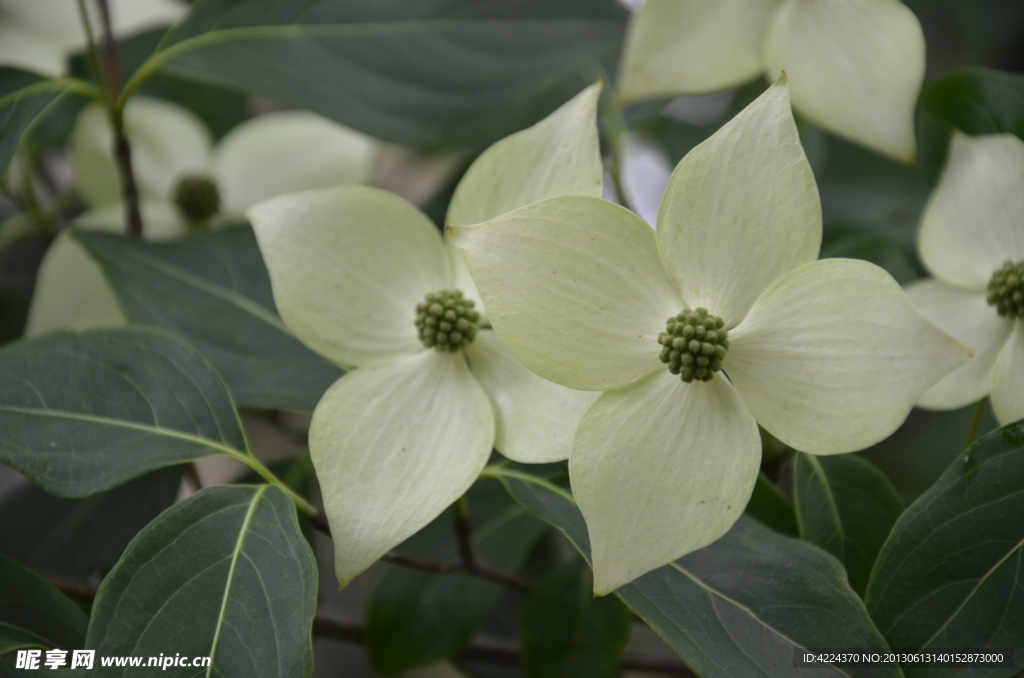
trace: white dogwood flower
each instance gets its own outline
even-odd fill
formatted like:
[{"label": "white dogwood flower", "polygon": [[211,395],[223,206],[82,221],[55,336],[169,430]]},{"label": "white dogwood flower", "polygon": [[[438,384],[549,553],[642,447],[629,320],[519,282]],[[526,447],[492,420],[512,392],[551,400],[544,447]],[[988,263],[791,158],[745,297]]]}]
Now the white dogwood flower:
[{"label": "white dogwood flower", "polygon": [[910,284],[906,291],[912,303],[940,327],[975,350],[974,360],[952,373],[926,393],[919,403],[923,407],[942,410],[962,407],[991,394],[992,407],[999,423],[1004,425],[1024,417],[1024,141],[1011,134],[970,137],[956,132],[952,140],[947,164],[922,216],[918,242],[921,259],[933,277]]},{"label": "white dogwood flower", "polygon": [[[278,197],[253,207],[248,213],[269,270],[276,304],[288,328],[308,346],[350,371],[327,391],[314,412],[310,433],[310,450],[334,537],[336,574],[343,586],[403,540],[421,529],[466,492],[479,475],[494,448],[516,461],[543,462],[567,458],[577,423],[599,394],[575,391],[541,379],[516,360],[489,327],[477,294],[456,252],[426,216],[397,196],[372,188],[344,187]],[[448,223],[476,223],[555,195],[599,195],[603,178],[595,115],[600,86],[594,85],[531,128],[500,141],[480,156],[457,187],[447,217]]]},{"label": "white dogwood flower", "polygon": [[[366,181],[376,146],[372,139],[308,111],[290,111],[260,116],[239,125],[216,144],[202,121],[185,108],[162,100],[137,97],[128,102],[125,112],[126,133],[132,145],[132,161],[140,196],[146,239],[157,240],[177,238],[188,232],[190,223],[244,220],[244,211],[254,203],[282,193]],[[25,330],[28,337],[59,328],[82,329],[123,324],[123,317],[96,264],[67,232],[55,239],[42,263]],[[119,174],[112,155],[112,134],[106,114],[97,104],[82,110],[72,135],[72,157],[77,191],[91,208],[76,220],[75,227],[123,232],[124,212]]]},{"label": "white dogwood flower", "polygon": [[915,155],[913,112],[925,70],[925,42],[917,17],[898,0],[651,0],[631,19],[620,75],[620,98],[626,102],[648,97],[712,93],[748,82],[763,72],[773,79],[787,72],[795,109],[828,130],[894,158],[910,162]]},{"label": "white dogwood flower", "polygon": [[[18,67],[41,74],[55,76],[64,73],[67,56],[84,49],[86,41],[75,0],[1,0],[0,5],[0,65]],[[115,35],[122,36],[151,28],[170,25],[184,13],[186,6],[176,0],[111,0],[110,11]],[[101,25],[93,2],[87,4],[94,32],[98,32]]]},{"label": "white dogwood flower", "polygon": [[480,225],[450,229],[483,298],[495,328],[517,358],[541,376],[571,388],[605,391],[579,425],[570,457],[571,487],[587,522],[592,548],[595,591],[601,595],[722,536],[744,510],[757,477],[762,452],[758,424],[789,446],[813,454],[844,453],[869,446],[894,432],[926,389],[967,360],[970,351],[939,330],[912,307],[898,284],[882,269],[865,261],[836,259],[816,261],[822,236],[821,207],[813,175],[799,142],[786,86],[778,83],[680,162],[670,180],[660,208],[656,233],[632,212],[607,201],[586,197],[561,197],[530,205]]}]

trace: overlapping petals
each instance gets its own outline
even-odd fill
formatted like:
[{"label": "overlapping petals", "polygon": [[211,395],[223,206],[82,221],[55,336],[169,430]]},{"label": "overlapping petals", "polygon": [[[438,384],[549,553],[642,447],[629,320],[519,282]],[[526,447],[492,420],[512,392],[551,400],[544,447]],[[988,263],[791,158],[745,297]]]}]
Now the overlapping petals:
[{"label": "overlapping petals", "polygon": [[793,103],[796,109],[828,130],[902,161],[912,161],[915,154],[913,111],[924,77],[925,47],[921,27],[913,13],[897,0],[650,0],[633,19],[626,39],[619,96],[626,101],[655,96],[708,93],[739,85],[765,71],[773,80],[785,71],[791,78]]}]

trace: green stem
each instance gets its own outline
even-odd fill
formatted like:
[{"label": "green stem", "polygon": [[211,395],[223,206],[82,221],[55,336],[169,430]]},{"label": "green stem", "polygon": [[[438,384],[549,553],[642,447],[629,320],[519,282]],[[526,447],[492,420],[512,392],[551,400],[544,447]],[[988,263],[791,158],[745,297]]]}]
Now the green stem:
[{"label": "green stem", "polygon": [[[92,27],[85,4],[85,0],[76,0],[80,20],[86,39],[87,52],[92,66],[97,83],[103,83],[103,73]],[[108,110],[112,108],[112,102],[106,92],[106,90],[101,87],[99,91]]]},{"label": "green stem", "polygon": [[965,449],[974,443],[978,436],[979,431],[985,413],[988,400],[987,398],[983,398],[976,404],[965,441],[963,446]]},{"label": "green stem", "polygon": [[282,481],[268,469],[257,459],[250,454],[246,454],[232,449],[229,455],[247,466],[270,484],[279,488],[290,497],[300,511],[312,517],[318,516],[319,511]]}]

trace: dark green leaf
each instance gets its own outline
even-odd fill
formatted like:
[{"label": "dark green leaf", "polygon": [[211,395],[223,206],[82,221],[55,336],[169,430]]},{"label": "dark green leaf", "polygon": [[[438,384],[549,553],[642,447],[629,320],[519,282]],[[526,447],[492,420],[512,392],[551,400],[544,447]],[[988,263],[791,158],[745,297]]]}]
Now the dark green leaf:
[{"label": "dark green leaf", "polygon": [[980,674],[972,667],[907,665],[907,676],[1013,676],[1020,671],[1019,659],[1024,652],[1024,525],[1024,423],[1018,422],[987,435],[957,458],[938,482],[903,513],[880,552],[868,589],[866,603],[874,619],[893,647],[912,649],[937,648],[1014,648],[1018,661],[1017,669],[1006,668]]},{"label": "dark green leaf", "polygon": [[227,454],[241,458],[247,447],[238,417],[226,388],[208,364],[188,346],[161,332],[137,327],[76,333],[60,332],[6,346],[0,352],[0,461],[16,469],[50,493],[66,497],[82,497],[104,491],[151,470],[217,454]]},{"label": "dark green leaf", "polygon": [[971,68],[956,72],[941,79],[929,86],[922,95],[921,104],[926,112],[960,131],[971,135],[1005,133],[1012,133],[1024,139],[1024,75],[980,68]]},{"label": "dark green leaf", "polygon": [[81,82],[65,78],[48,79],[30,72],[0,65],[0,176],[4,173],[14,156],[23,137],[35,121],[64,95],[70,91],[81,91],[89,86]]},{"label": "dark green leaf", "polygon": [[239,226],[201,233],[172,243],[152,243],[105,233],[80,231],[74,234],[101,266],[126,316],[133,322],[163,329],[188,341],[216,367],[240,407],[312,411],[326,389],[342,375],[341,369],[314,353],[290,334],[277,314],[272,295],[270,280],[251,227]]},{"label": "dark green leaf", "polygon": [[[826,553],[806,543],[779,534],[743,516],[730,532],[713,544],[643,576],[616,591],[616,595],[639,616],[701,677],[792,676],[794,649],[847,647],[884,651],[886,646],[857,596],[847,584],[842,566]],[[568,493],[550,484],[507,477],[502,479],[513,496],[538,516],[560,529],[585,557],[589,557],[589,540],[583,516]],[[855,674],[844,668],[823,667],[815,673],[821,676],[901,676],[898,668],[885,664],[858,667]]]},{"label": "dark green leaf", "polygon": [[922,276],[923,271],[917,263],[913,248],[894,237],[873,232],[871,228],[861,229],[845,225],[841,226],[831,225],[829,235],[821,250],[820,258],[852,258],[865,260],[875,264],[889,272],[898,283],[906,284]]},{"label": "dark green leaf", "polygon": [[[459,655],[490,611],[496,606],[504,591],[504,586],[471,576],[430,574],[399,567],[389,567],[376,584],[367,607],[367,639],[369,656],[376,670],[388,676]],[[548,528],[507,495],[499,483],[492,480],[482,480],[471,489],[468,498],[478,556],[482,561],[502,570],[514,572],[521,568],[531,550]],[[457,562],[459,558],[450,509],[398,548],[399,553],[433,562]]]},{"label": "dark green leaf", "polygon": [[616,678],[619,674],[619,664],[630,635],[630,612],[619,600],[611,596],[594,598],[591,572],[580,558],[551,571],[530,595],[523,610],[521,629],[523,645],[523,673],[528,678],[575,678],[582,675],[591,678]]},{"label": "dark green leaf", "polygon": [[745,510],[746,514],[778,532],[795,537],[799,535],[795,512],[793,506],[777,487],[762,474],[760,474],[755,485],[751,498]]},{"label": "dark green leaf", "polygon": [[79,608],[50,584],[36,574],[8,558],[0,556],[0,621],[0,656],[16,648],[35,647],[47,649],[70,649],[82,647],[88,620]]},{"label": "dark green leaf", "polygon": [[[247,91],[316,111],[376,137],[402,143],[426,145],[495,139],[544,115],[584,86],[581,76],[593,82],[601,71],[600,58],[614,68],[628,12],[612,0],[377,0],[205,0],[195,4],[186,19],[172,28],[157,54],[136,73],[137,82],[157,69]],[[551,94],[573,78],[574,90]]]},{"label": "dark green leaf", "polygon": [[[293,503],[275,487],[221,486],[205,489],[166,511],[137,536],[99,590],[85,643],[100,656],[156,656],[162,654],[213,657],[211,670],[189,675],[214,675],[229,678],[298,678],[312,675],[311,627],[316,603],[317,572],[312,552],[300,532]],[[95,676],[121,676],[125,669],[101,668],[98,661]]]},{"label": "dark green leaf", "polygon": [[71,580],[97,585],[116,563],[132,538],[154,518],[173,503],[180,487],[181,473],[177,466],[154,472],[106,493],[83,500],[75,501],[53,497],[37,487],[28,484],[11,493],[0,507],[0,552],[38,572]]},{"label": "dark green leaf", "polygon": [[903,503],[896,490],[882,471],[866,460],[853,455],[817,456],[798,453],[794,467],[794,499],[802,538],[828,550],[845,565],[852,589],[863,595],[878,553],[903,509]]}]

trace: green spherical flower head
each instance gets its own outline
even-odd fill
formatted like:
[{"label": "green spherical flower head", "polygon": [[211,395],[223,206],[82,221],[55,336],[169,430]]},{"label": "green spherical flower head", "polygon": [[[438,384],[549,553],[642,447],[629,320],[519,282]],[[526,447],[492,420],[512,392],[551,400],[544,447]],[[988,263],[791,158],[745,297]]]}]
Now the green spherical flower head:
[{"label": "green spherical flower head", "polygon": [[433,348],[440,352],[454,352],[474,342],[479,326],[480,315],[474,308],[474,301],[463,298],[463,293],[458,290],[442,290],[427,294],[424,301],[417,305],[415,324],[421,342],[428,348]]},{"label": "green spherical flower head", "polygon": [[690,383],[695,380],[710,381],[716,372],[722,370],[722,362],[729,348],[728,336],[722,319],[709,313],[704,307],[694,310],[686,310],[668,319],[666,331],[660,334],[658,341],[662,348],[660,355],[661,361],[667,365],[670,372],[679,375],[684,382]]},{"label": "green spherical flower head", "polygon": [[202,225],[220,212],[220,194],[216,184],[209,177],[195,175],[183,177],[179,182],[174,192],[174,201],[183,217],[192,225]]},{"label": "green spherical flower head", "polygon": [[1017,262],[1008,261],[994,273],[988,285],[988,290],[987,300],[990,305],[995,306],[1000,316],[1024,319],[1024,260]]}]

